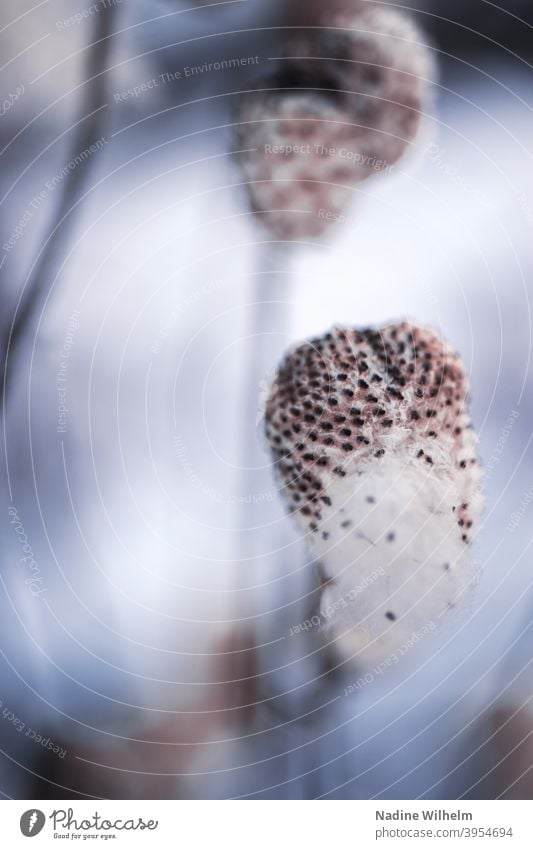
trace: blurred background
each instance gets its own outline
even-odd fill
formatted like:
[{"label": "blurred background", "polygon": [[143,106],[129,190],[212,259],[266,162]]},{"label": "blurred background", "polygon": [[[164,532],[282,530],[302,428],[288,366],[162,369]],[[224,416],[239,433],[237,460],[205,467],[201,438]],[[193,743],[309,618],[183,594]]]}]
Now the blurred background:
[{"label": "blurred background", "polygon": [[[234,112],[238,97],[279,58],[287,26],[313,25],[316,4],[285,0],[231,0],[227,2],[88,0],[3,0],[1,15],[0,322],[3,376],[0,550],[0,792],[7,798],[532,798],[533,609],[531,531],[533,512],[531,321],[533,214],[533,88],[531,84],[533,10],[526,0],[497,4],[482,0],[420,2],[400,6],[416,18],[438,65],[432,108],[411,154],[392,171],[358,185],[346,220],[314,244],[275,245],[252,213],[235,157]],[[471,379],[473,416],[485,472],[486,507],[482,531],[474,549],[477,592],[469,610],[407,653],[400,664],[354,692],[346,692],[361,673],[349,663],[340,663],[318,629],[293,631],[313,613],[318,589],[312,563],[276,492],[262,430],[262,399],[280,356],[291,343],[334,324],[377,324],[404,317],[437,327],[463,357]]]}]

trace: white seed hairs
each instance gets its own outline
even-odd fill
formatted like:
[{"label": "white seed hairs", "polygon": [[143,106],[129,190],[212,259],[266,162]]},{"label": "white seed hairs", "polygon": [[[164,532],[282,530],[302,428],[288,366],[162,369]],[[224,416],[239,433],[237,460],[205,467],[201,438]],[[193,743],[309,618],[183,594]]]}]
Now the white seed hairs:
[{"label": "white seed hairs", "polygon": [[258,82],[254,90],[241,94],[237,115],[236,130],[239,162],[248,187],[252,207],[272,234],[281,239],[316,237],[342,213],[359,182],[371,175],[391,168],[415,140],[425,110],[433,68],[429,52],[414,24],[398,11],[373,6],[350,16],[337,14],[327,27],[296,31],[287,41],[279,73]]},{"label": "white seed hairs", "polygon": [[[308,534],[322,577],[321,619],[343,654],[362,665],[381,661],[425,626],[434,629],[444,613],[464,601],[471,578],[468,550],[481,509],[480,472],[475,453],[476,440],[467,411],[467,380],[459,357],[434,332],[405,322],[374,329],[337,328],[296,348],[282,361],[267,403],[265,426],[282,495],[303,531]],[[362,583],[367,589],[353,593]]]}]

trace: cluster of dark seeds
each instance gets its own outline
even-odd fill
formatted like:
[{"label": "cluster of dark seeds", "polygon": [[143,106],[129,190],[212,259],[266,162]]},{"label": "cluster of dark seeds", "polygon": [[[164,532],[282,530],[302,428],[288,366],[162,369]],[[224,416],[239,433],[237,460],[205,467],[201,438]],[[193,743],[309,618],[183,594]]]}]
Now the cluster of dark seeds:
[{"label": "cluster of dark seeds", "polygon": [[468,544],[473,521],[467,493],[476,491],[478,475],[474,450],[475,442],[467,409],[467,381],[459,358],[433,331],[402,322],[375,329],[335,328],[324,336],[305,342],[286,356],[275,379],[266,409],[266,432],[284,494],[291,512],[298,512],[311,532],[318,532],[324,507],[331,507],[335,494],[335,482],[361,470],[370,463],[378,463],[396,450],[400,428],[402,451],[408,453],[409,461],[433,473],[461,476],[456,491],[467,494],[453,508],[461,538]]}]

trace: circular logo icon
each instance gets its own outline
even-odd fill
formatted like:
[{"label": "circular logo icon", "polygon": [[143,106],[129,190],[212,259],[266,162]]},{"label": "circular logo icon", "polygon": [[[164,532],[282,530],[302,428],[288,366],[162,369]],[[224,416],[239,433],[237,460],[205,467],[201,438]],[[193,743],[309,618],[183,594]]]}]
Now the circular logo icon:
[{"label": "circular logo icon", "polygon": [[23,835],[27,837],[33,837],[40,833],[44,826],[46,821],[45,813],[37,809],[31,809],[23,813],[20,819],[20,828]]}]

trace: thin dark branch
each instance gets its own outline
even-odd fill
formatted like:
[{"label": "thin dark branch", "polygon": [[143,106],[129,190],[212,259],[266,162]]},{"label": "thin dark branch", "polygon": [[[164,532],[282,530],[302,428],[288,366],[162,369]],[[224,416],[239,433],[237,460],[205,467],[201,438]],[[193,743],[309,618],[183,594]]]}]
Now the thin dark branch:
[{"label": "thin dark branch", "polygon": [[[5,410],[14,377],[19,352],[28,332],[33,326],[43,307],[51,285],[67,252],[84,205],[80,202],[90,183],[94,157],[89,157],[75,167],[64,180],[57,214],[52,222],[42,250],[30,274],[18,303],[5,347],[2,354],[3,389],[1,403]],[[111,5],[104,11],[96,15],[92,41],[86,52],[84,95],[80,104],[80,118],[72,137],[69,160],[84,152],[99,138],[103,137],[106,124],[105,100],[107,87],[107,70],[112,48],[116,8]]]}]

